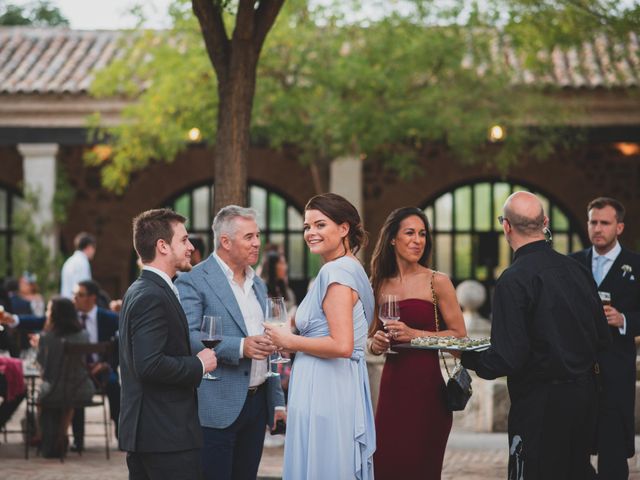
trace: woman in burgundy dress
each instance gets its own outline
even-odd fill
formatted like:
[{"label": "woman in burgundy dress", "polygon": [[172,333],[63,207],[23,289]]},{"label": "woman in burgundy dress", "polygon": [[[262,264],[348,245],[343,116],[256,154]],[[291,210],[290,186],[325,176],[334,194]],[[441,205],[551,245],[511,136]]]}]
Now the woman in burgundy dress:
[{"label": "woman in burgundy dress", "polygon": [[[382,375],[376,417],[377,450],[374,456],[375,480],[396,479],[410,480],[414,479],[429,480],[440,479],[444,454],[452,422],[452,416],[445,404],[445,384],[441,373],[437,351],[398,349],[398,353],[387,355]],[[409,343],[412,338],[430,335],[465,337],[466,333],[463,317],[451,282],[447,276],[429,269],[427,264],[432,247],[428,221],[423,211],[412,206],[393,211],[387,218],[379,236],[371,262],[371,277],[375,298],[378,303],[385,294],[396,295],[399,302],[401,320],[387,322],[384,329],[379,318],[371,327],[369,348],[372,354],[383,354],[391,343]],[[439,328],[436,334],[433,297],[431,287],[432,281],[437,297]]]}]

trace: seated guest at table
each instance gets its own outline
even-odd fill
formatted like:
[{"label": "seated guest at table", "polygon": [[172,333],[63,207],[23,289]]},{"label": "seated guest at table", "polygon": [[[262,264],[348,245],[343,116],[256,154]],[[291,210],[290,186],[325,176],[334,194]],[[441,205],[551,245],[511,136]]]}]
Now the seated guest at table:
[{"label": "seated guest at table", "polygon": [[82,328],[78,320],[76,310],[71,300],[63,297],[54,297],[47,306],[46,321],[43,334],[33,339],[38,348],[37,360],[42,370],[42,381],[37,399],[41,407],[42,456],[59,456],[62,449],[66,449],[68,442],[66,433],[72,418],[74,408],[89,405],[94,392],[94,386],[86,373],[84,362],[80,359],[75,363],[66,364],[63,371],[64,342],[73,343],[89,343],[89,335]]},{"label": "seated guest at table", "polygon": [[[92,280],[85,280],[78,283],[73,289],[73,300],[78,313],[78,319],[84,330],[88,333],[90,343],[95,343],[116,340],[118,327],[118,315],[110,311],[97,306],[97,301],[100,290],[99,284]],[[115,424],[116,439],[118,435],[118,419],[120,408],[120,385],[117,371],[118,361],[118,352],[114,350],[108,358],[92,358],[90,362],[92,377],[98,388],[104,388],[109,399],[110,415]],[[84,447],[84,408],[75,409],[73,420],[73,430],[74,440],[71,451],[82,451]]]},{"label": "seated guest at table", "polygon": [[[431,335],[465,337],[466,331],[463,318],[452,283],[446,275],[428,268],[428,261],[432,246],[429,224],[423,211],[414,207],[405,207],[393,211],[387,218],[380,233],[371,262],[371,279],[377,306],[381,303],[385,294],[395,295],[399,304],[400,321],[388,321],[385,329],[377,317],[370,330],[370,350],[375,356],[384,353],[392,342],[405,343],[416,337]],[[436,351],[398,350],[397,354],[387,355],[382,375],[376,417],[377,447],[374,459],[375,476],[377,480],[392,479],[440,479],[445,449],[452,423],[452,415],[445,404],[445,387]],[[437,304],[439,327],[436,328],[435,309]]]},{"label": "seated guest at table", "polygon": [[0,357],[0,396],[2,399],[0,406],[0,429],[4,427],[25,397],[25,387],[23,369],[21,360],[9,357]]}]

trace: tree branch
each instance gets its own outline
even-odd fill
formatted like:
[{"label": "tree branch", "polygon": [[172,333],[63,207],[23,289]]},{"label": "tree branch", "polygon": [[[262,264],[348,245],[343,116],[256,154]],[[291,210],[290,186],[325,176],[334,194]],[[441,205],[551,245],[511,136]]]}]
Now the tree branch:
[{"label": "tree branch", "polygon": [[229,39],[225,27],[222,15],[222,6],[220,2],[215,0],[192,0],[192,6],[194,13],[198,19],[209,58],[219,78],[224,78],[228,76],[228,69],[230,62],[231,48]]},{"label": "tree branch", "polygon": [[254,36],[254,46],[256,53],[259,53],[262,47],[266,37],[273,25],[279,13],[284,2],[284,0],[261,0],[256,11],[256,20]]}]

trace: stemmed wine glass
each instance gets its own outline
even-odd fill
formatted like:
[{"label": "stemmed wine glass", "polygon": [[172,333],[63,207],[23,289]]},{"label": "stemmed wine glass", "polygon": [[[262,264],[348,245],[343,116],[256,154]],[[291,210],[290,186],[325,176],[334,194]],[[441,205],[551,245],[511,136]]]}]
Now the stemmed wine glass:
[{"label": "stemmed wine glass", "polygon": [[[222,320],[220,316],[214,316],[204,315],[202,321],[200,330],[204,335],[201,341],[206,348],[215,348],[222,340]],[[212,380],[220,380],[220,376],[215,376],[208,372],[203,375],[203,379]]]},{"label": "stemmed wine glass", "polygon": [[[269,297],[266,304],[265,321],[276,327],[285,327],[288,321],[284,297]],[[276,357],[272,360],[270,354],[268,358],[268,371],[266,375],[268,377],[275,376],[279,376],[279,373],[273,372],[272,373],[271,364],[278,364],[290,362],[290,359],[282,357],[281,352],[276,352]]]},{"label": "stemmed wine glass", "polygon": [[[386,294],[382,294],[382,298],[379,307],[378,315],[386,329],[388,321],[396,321],[400,319],[400,314],[398,301],[396,295]],[[390,354],[398,354],[394,351],[390,347],[383,353]]]}]

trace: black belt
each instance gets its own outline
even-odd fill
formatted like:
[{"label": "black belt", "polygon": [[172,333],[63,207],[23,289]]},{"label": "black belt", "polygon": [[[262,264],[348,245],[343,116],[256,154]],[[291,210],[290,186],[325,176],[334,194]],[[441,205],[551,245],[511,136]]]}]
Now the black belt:
[{"label": "black belt", "polygon": [[264,385],[264,383],[257,386],[251,387],[248,388],[248,396],[253,396],[257,394]]}]

